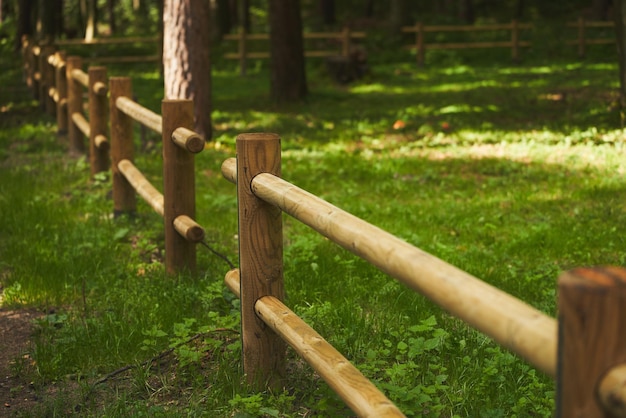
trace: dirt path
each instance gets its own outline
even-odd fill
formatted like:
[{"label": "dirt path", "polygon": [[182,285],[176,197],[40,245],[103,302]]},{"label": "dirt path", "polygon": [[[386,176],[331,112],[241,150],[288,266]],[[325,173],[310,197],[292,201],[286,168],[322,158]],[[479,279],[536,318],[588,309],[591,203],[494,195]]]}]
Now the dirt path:
[{"label": "dirt path", "polygon": [[42,313],[32,309],[14,310],[8,310],[0,308],[0,417],[13,415],[19,410],[23,410],[33,406],[37,400],[35,391],[19,372],[22,364],[27,364],[31,361],[29,353],[31,336],[33,331],[33,320],[42,317]]}]

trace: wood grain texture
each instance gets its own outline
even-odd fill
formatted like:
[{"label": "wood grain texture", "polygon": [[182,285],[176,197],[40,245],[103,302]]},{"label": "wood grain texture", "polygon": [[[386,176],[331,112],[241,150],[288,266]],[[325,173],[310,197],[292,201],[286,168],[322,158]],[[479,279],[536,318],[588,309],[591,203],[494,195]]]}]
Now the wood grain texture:
[{"label": "wood grain texture", "polygon": [[72,117],[75,113],[82,114],[82,84],[76,81],[72,74],[76,71],[81,71],[82,62],[81,57],[71,56],[67,58],[66,64],[67,96],[68,136],[70,153],[75,154],[82,154],[85,150],[84,137],[81,131],[73,122]]},{"label": "wood grain texture", "polygon": [[285,343],[257,317],[254,307],[255,302],[261,297],[269,295],[282,299],[284,295],[282,253],[282,213],[280,209],[259,199],[253,194],[250,186],[253,178],[260,173],[265,172],[280,175],[281,169],[280,138],[274,134],[241,134],[236,139],[237,157],[237,189],[238,203],[242,333],[244,369],[249,383],[261,389],[267,383],[271,386],[278,386],[285,373]]},{"label": "wood grain texture", "polygon": [[155,113],[139,104],[128,97],[117,97],[116,104],[119,109],[131,118],[147,127],[157,133],[162,134],[162,116]]},{"label": "wood grain texture", "polygon": [[559,280],[559,369],[557,377],[557,416],[570,418],[595,417],[606,417],[611,416],[599,400],[614,402],[616,410],[623,409],[620,398],[624,388],[618,390],[611,395],[599,396],[598,390],[603,379],[611,369],[626,362],[626,270],[614,267],[598,267],[596,268],[580,268],[562,274]]},{"label": "wood grain texture", "polygon": [[177,274],[184,271],[196,273],[196,249],[195,244],[189,241],[175,230],[174,222],[178,216],[185,215],[191,218],[195,217],[195,167],[193,154],[175,144],[173,137],[174,131],[181,127],[189,129],[193,127],[193,113],[194,105],[192,100],[163,100],[161,105],[162,115],[163,169],[164,218],[165,238],[165,263],[166,271],[170,274]]},{"label": "wood grain texture", "polygon": [[135,190],[122,174],[119,169],[118,164],[123,160],[128,160],[132,162],[134,157],[133,134],[133,120],[123,112],[119,110],[116,104],[118,97],[132,97],[132,86],[130,78],[126,77],[111,77],[109,80],[109,89],[110,93],[109,102],[110,126],[110,147],[112,182],[112,191],[115,215],[126,214],[133,214],[136,210],[136,195]]},{"label": "wood grain texture", "polygon": [[56,110],[57,120],[58,134],[63,135],[67,134],[68,119],[67,114],[67,89],[66,66],[66,61],[67,55],[65,51],[57,51],[56,55],[55,76],[56,81],[55,82],[58,98],[56,101],[57,111]]},{"label": "wood grain texture", "polygon": [[145,177],[135,166],[131,161],[124,159],[117,164],[119,171],[133,187],[136,191],[159,215],[163,216],[164,212],[163,196]]},{"label": "wood grain texture", "polygon": [[97,92],[103,88],[102,85],[106,90],[107,75],[107,71],[105,67],[90,67],[88,71],[89,85],[88,91],[89,109],[89,125],[90,129],[89,138],[89,155],[91,175],[108,170],[110,164],[108,151],[108,147],[98,147],[96,143],[96,138],[107,135],[108,115],[108,108],[107,97]]},{"label": "wood grain texture", "polygon": [[556,375],[557,325],[555,320],[518,299],[427,253],[394,236],[271,174],[259,174],[252,182],[252,190],[256,196],[278,207],[323,235],[434,301],[453,314],[527,360],[541,370],[551,376]]}]

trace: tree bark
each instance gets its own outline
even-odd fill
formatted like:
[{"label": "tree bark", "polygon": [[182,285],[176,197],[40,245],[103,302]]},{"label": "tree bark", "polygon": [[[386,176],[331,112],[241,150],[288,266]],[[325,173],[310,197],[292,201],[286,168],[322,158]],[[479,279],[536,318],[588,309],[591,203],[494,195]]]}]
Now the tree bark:
[{"label": "tree bark", "polygon": [[97,23],[96,19],[97,11],[97,0],[88,0],[86,4],[87,6],[87,15],[85,35],[85,40],[89,41],[90,40],[94,39],[97,34]]},{"label": "tree bark", "polygon": [[20,49],[22,45],[22,40],[23,36],[31,36],[34,34],[33,17],[33,0],[19,0],[18,6],[17,29],[17,35],[15,41],[15,49],[16,51]]},{"label": "tree bark", "polygon": [[291,102],[303,99],[308,93],[306,79],[303,42],[300,0],[285,1],[281,0],[269,0],[270,40],[270,92],[273,99],[278,102]]},{"label": "tree bark", "polygon": [[322,21],[325,26],[332,26],[336,23],[335,8],[335,0],[319,0],[319,8]]},{"label": "tree bark", "polygon": [[115,5],[116,1],[114,0],[107,0],[107,5],[110,30],[111,34],[115,34],[117,32],[117,28],[115,12]]},{"label": "tree bark", "polygon": [[190,99],[194,101],[194,130],[209,140],[212,134],[211,121],[211,77],[210,54],[209,5],[207,0],[166,0],[164,4],[163,23],[163,56],[165,95],[166,99]]}]

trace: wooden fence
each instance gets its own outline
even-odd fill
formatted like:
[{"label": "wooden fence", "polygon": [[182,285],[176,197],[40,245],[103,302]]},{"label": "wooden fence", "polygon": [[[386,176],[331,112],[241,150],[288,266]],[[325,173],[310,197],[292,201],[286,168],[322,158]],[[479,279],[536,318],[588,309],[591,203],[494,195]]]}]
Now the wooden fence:
[{"label": "wooden fence", "polygon": [[[287,343],[313,367],[357,415],[365,417],[400,417],[404,414],[342,355],[284,305],[282,221],[281,212],[286,213],[420,293],[557,380],[557,417],[593,417],[626,416],[626,291],[626,270],[614,267],[583,268],[564,273],[559,279],[558,321],[508,294],[307,192],[281,178],[280,138],[273,133],[239,134],[236,143],[237,158],[224,160],[221,169],[223,176],[237,186],[240,252],[240,267],[225,274],[225,284],[241,299],[243,356],[244,370],[250,383],[261,389],[279,382],[284,376]],[[108,90],[111,165],[115,214],[135,211],[135,194],[139,193],[164,219],[166,234],[166,269],[171,273],[195,269],[195,243],[202,239],[205,230],[193,221],[194,205],[193,154],[204,149],[204,140],[190,129],[194,105],[188,100],[162,101],[162,117],[133,102],[131,80],[122,76],[101,82],[102,69],[92,67],[86,73],[62,59],[63,53],[39,52],[41,78],[44,82],[32,91],[44,103],[51,99],[55,106],[45,107],[49,112],[66,112],[68,127],[81,119],[64,110],[63,82],[46,74],[53,69],[60,78],[66,77],[66,85],[77,82],[93,91],[89,96],[90,120],[93,100],[98,103]],[[162,196],[133,165],[132,121],[137,121],[162,135],[164,162]],[[96,141],[89,122],[89,134],[80,129],[92,141]],[[35,54],[35,47],[25,57],[28,64]],[[38,79],[32,73],[26,79]]]},{"label": "wooden fence", "polygon": [[[318,40],[335,40],[340,48],[333,50],[304,50],[305,57],[324,57],[339,56],[347,58],[351,52],[352,40],[365,38],[366,34],[363,32],[353,32],[347,27],[340,32],[328,32],[304,33],[302,37],[306,40],[320,39]],[[269,52],[250,51],[250,45],[251,41],[269,41],[269,34],[265,33],[261,34],[249,34],[244,30],[240,30],[238,34],[228,34],[222,38],[227,41],[237,41],[238,49],[237,53],[227,53],[223,56],[227,59],[239,59],[240,73],[245,74],[248,60],[253,59],[268,59],[270,56]]]},{"label": "wooden fence", "polygon": [[586,45],[594,45],[613,44],[617,41],[614,34],[611,38],[588,37],[588,28],[596,28],[605,29],[614,27],[614,23],[609,21],[588,21],[581,17],[575,22],[568,23],[568,27],[576,28],[578,36],[576,40],[567,41],[567,45],[574,45],[578,47],[578,53],[579,57],[584,57],[586,53]]}]

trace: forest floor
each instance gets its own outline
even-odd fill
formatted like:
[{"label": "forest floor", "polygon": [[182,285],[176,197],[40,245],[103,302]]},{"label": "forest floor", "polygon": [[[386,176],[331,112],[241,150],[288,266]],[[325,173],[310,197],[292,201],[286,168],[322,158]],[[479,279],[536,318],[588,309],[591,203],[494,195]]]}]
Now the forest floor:
[{"label": "forest floor", "polygon": [[0,398],[1,404],[0,416],[6,415],[31,408],[37,401],[37,394],[32,384],[23,378],[20,374],[15,372],[20,366],[17,362],[30,363],[30,341],[34,327],[33,321],[44,316],[40,311],[33,309],[26,309],[10,310],[0,308]]}]

